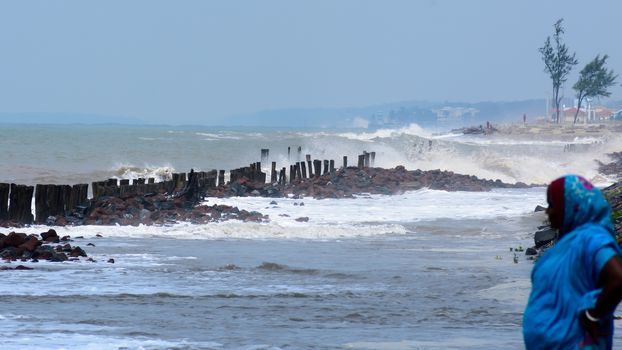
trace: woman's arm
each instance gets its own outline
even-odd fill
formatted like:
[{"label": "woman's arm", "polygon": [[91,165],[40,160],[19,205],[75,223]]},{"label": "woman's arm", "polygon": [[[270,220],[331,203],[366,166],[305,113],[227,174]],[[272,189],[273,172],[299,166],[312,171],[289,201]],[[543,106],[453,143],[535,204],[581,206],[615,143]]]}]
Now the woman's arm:
[{"label": "woman's arm", "polygon": [[622,260],[619,256],[615,255],[604,265],[599,278],[599,284],[602,288],[602,292],[597,300],[594,308],[585,311],[581,316],[581,321],[586,331],[594,338],[601,336],[607,335],[607,330],[603,328],[600,319],[609,313],[613,312],[622,299]]},{"label": "woman's arm", "polygon": [[599,284],[602,288],[602,291],[598,299],[594,308],[589,310],[590,315],[593,317],[598,318],[614,311],[617,306],[622,299],[622,257],[615,255],[604,265],[599,278]]}]

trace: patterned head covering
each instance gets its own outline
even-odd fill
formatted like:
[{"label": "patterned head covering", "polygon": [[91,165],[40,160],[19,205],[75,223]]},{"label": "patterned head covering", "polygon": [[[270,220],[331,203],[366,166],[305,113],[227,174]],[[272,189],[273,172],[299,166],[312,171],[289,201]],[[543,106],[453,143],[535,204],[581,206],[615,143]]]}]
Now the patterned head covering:
[{"label": "patterned head covering", "polygon": [[547,195],[554,205],[560,205],[563,209],[563,222],[560,231],[560,235],[567,233],[582,225],[589,223],[600,225],[614,235],[614,227],[611,220],[611,208],[600,190],[583,177],[575,175],[567,175],[552,182],[547,189]]}]

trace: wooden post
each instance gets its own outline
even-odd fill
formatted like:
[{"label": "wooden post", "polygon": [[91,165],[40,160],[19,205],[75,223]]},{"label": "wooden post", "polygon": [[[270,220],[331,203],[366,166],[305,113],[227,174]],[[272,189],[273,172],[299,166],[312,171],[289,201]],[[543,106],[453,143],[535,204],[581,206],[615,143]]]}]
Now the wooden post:
[{"label": "wooden post", "polygon": [[364,165],[364,163],[365,155],[363,154],[364,155],[359,155],[358,158],[358,163],[357,165],[358,169],[363,169]]},{"label": "wooden post", "polygon": [[298,146],[297,151],[297,159],[295,160],[300,161],[301,159],[301,146]]},{"label": "wooden post", "polygon": [[300,163],[302,179],[303,179],[307,178],[306,165],[305,161],[301,161]]},{"label": "wooden post", "polygon": [[72,210],[79,206],[83,206],[87,203],[88,199],[87,197],[88,193],[88,184],[77,184],[72,186],[71,193],[68,204],[66,206],[66,210]]},{"label": "wooden post", "polygon": [[370,166],[370,154],[368,152],[364,151],[364,167],[367,168]]},{"label": "wooden post", "polygon": [[234,169],[233,169],[229,171],[230,176],[229,177],[229,183],[233,183],[237,178],[237,171]]},{"label": "wooden post", "polygon": [[8,204],[10,185],[7,183],[0,183],[0,220],[4,220],[8,218]]},{"label": "wooden post", "polygon": [[343,156],[343,169],[346,169],[347,167],[347,156]]},{"label": "wooden post", "polygon": [[69,206],[71,198],[72,191],[72,187],[69,185],[61,185],[62,203],[62,210],[64,215],[66,215],[68,210],[70,210]]},{"label": "wooden post", "polygon": [[308,168],[308,176],[310,179],[313,175],[313,168],[311,160],[311,155],[309,154],[306,155],[306,160]]},{"label": "wooden post", "polygon": [[271,164],[271,183],[276,183],[277,181],[276,163],[276,162],[273,161]]},{"label": "wooden post", "polygon": [[225,184],[225,170],[219,170],[218,177],[218,186],[224,186]]},{"label": "wooden post", "polygon": [[34,220],[32,213],[32,198],[34,190],[34,186],[18,185],[12,183],[10,186],[10,191],[9,220],[11,220],[23,224],[32,224]]},{"label": "wooden post", "polygon": [[290,160],[290,154],[291,148],[289,145],[287,150],[289,151],[287,151],[288,155],[288,163]]},{"label": "wooden post", "polygon": [[323,168],[324,170],[322,174],[324,175],[328,173],[329,171],[329,161],[327,160],[323,160],[324,167]]},{"label": "wooden post", "polygon": [[329,170],[332,174],[335,170],[335,164],[334,160],[330,160],[329,163]]},{"label": "wooden post", "polygon": [[261,149],[261,162],[268,162],[269,160],[269,149]]},{"label": "wooden post", "polygon": [[215,188],[217,184],[216,182],[217,180],[218,174],[217,170],[213,169],[206,173],[205,184],[206,189],[208,189]]},{"label": "wooden post", "polygon": [[92,188],[92,195],[94,199],[98,198],[100,196],[99,191],[100,191],[99,186],[99,182],[92,182],[91,186]]},{"label": "wooden post", "polygon": [[128,185],[130,184],[130,180],[128,179],[121,179],[119,183],[120,186]]},{"label": "wooden post", "polygon": [[[61,187],[56,185],[46,185],[46,202],[49,211],[48,215],[55,216],[63,213],[63,211]],[[43,220],[47,220],[47,216],[43,219]]]},{"label": "wooden post", "polygon": [[37,184],[35,187],[35,217],[37,223],[43,223],[49,215],[49,208],[46,200],[47,196],[47,186],[50,185]]},{"label": "wooden post", "polygon": [[294,165],[290,165],[289,175],[290,183],[294,181],[295,179],[295,174]]},{"label": "wooden post", "polygon": [[301,162],[297,162],[294,167],[296,172],[296,176],[299,181],[303,179],[302,175],[301,166],[300,168]]},{"label": "wooden post", "polygon": [[279,184],[284,185],[287,183],[286,170],[286,169],[287,168],[283,167],[280,172],[279,180]]},{"label": "wooden post", "polygon": [[375,163],[375,160],[376,152],[374,151],[370,153],[371,159],[371,167],[374,167]]},{"label": "wooden post", "polygon": [[250,180],[253,181],[255,180],[255,175],[257,172],[256,165],[255,163],[251,163],[249,169],[249,171],[246,177]]},{"label": "wooden post", "polygon": [[321,174],[322,161],[320,160],[314,160],[313,162],[314,168],[314,172],[316,177],[319,177]]},{"label": "wooden post", "polygon": [[176,185],[176,189],[182,189],[185,187],[187,180],[186,173],[180,173],[179,176],[179,181]]}]

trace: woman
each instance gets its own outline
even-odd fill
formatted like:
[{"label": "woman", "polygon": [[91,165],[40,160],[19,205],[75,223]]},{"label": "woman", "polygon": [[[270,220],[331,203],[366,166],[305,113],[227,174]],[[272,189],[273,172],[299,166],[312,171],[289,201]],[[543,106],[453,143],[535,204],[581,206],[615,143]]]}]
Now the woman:
[{"label": "woman", "polygon": [[584,178],[574,175],[568,175],[552,182],[547,188],[548,214],[551,227],[558,230],[558,241],[539,258],[531,272],[532,289],[523,319],[523,332],[526,349],[611,349],[613,332],[613,312],[622,298],[622,253],[614,238],[614,230],[611,220],[611,210],[602,193]]}]

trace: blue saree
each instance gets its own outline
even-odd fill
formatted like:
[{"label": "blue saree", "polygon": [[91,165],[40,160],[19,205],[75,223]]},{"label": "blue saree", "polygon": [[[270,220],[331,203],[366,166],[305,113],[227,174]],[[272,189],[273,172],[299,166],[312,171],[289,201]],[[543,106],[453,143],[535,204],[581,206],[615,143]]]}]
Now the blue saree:
[{"label": "blue saree", "polygon": [[601,290],[598,287],[599,277],[603,267],[614,255],[622,255],[613,235],[614,229],[610,218],[611,209],[600,191],[580,176],[569,175],[564,178],[564,202],[563,235],[555,245],[544,253],[536,263],[531,273],[532,289],[523,317],[523,332],[526,349],[611,349],[613,329],[613,313],[603,318],[609,330],[609,336],[592,339],[585,331],[580,323],[581,313],[588,309],[593,308]]}]

